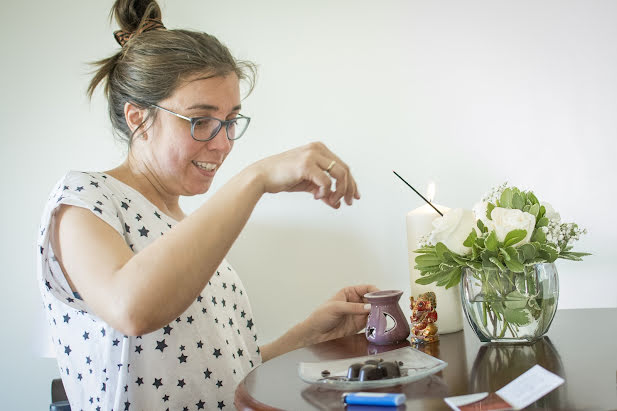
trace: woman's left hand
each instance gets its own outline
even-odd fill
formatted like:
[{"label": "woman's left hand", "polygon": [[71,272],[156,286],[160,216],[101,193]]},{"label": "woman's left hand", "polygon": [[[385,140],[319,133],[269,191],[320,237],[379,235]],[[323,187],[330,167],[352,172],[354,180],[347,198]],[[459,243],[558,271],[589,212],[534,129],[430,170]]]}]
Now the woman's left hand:
[{"label": "woman's left hand", "polygon": [[316,343],[346,336],[357,333],[366,326],[368,313],[370,312],[370,306],[363,297],[365,293],[379,291],[374,285],[359,285],[347,287],[342,289],[315,310],[304,322],[310,337],[311,343]]}]

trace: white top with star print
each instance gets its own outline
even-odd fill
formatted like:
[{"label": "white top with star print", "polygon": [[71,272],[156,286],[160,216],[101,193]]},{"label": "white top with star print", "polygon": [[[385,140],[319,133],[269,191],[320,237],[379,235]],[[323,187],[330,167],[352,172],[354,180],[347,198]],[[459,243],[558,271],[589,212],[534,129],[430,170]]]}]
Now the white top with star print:
[{"label": "white top with star print", "polygon": [[239,277],[225,259],[195,302],[179,317],[159,330],[142,336],[126,336],[115,330],[89,310],[88,305],[71,290],[51,248],[49,232],[55,212],[62,203],[88,209],[116,230],[136,253],[171,229],[176,221],[161,212],[141,194],[127,185],[104,173],[71,171],[61,179],[52,192],[43,214],[38,243],[38,280],[63,382],[72,410],[158,410],[233,409],[234,391],[239,381],[261,361],[249,300]]}]

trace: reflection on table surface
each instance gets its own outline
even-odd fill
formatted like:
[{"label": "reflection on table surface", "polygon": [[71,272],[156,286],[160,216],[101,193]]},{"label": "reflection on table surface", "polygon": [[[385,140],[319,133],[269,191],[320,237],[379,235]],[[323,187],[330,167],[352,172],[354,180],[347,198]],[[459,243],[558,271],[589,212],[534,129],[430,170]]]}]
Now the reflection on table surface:
[{"label": "reflection on table surface", "polygon": [[[481,344],[466,324],[464,332],[441,335],[439,342],[415,347],[448,363],[445,370],[413,383],[371,391],[406,393],[407,399],[406,408],[416,410],[448,410],[443,397],[488,391],[493,392],[507,384],[534,365],[538,364],[565,379],[566,383],[531,405],[529,409],[572,410],[582,409],[617,410],[617,308],[597,309],[559,310],[548,335],[532,344],[503,345],[499,344]],[[269,361],[251,372],[240,385],[236,397],[238,408],[273,409],[265,406],[291,410],[344,410],[340,391],[310,385],[301,381],[297,373],[297,364],[304,361],[311,362],[348,358],[373,354],[410,345],[409,341],[387,347],[369,345],[362,333],[294,351]],[[594,332],[580,336],[581,323]]]}]

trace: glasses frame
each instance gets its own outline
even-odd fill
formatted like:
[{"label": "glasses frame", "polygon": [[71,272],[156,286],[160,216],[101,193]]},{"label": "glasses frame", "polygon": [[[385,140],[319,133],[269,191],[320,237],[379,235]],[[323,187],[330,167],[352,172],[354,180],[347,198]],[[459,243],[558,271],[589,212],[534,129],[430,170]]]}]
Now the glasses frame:
[{"label": "glasses frame", "polygon": [[[190,122],[191,124],[191,136],[194,140],[202,142],[206,142],[211,140],[215,138],[218,134],[224,125],[227,139],[231,141],[235,141],[243,136],[250,123],[251,118],[240,114],[235,118],[230,120],[221,120],[217,118],[208,116],[194,117],[187,117],[167,109],[154,104],[150,106],[158,109]],[[197,122],[205,119],[214,120],[218,122],[219,124],[212,136],[207,139],[199,139],[194,136],[194,129]],[[246,119],[247,123],[245,128],[239,136],[231,138],[229,134],[229,125],[235,122],[239,118]]]}]

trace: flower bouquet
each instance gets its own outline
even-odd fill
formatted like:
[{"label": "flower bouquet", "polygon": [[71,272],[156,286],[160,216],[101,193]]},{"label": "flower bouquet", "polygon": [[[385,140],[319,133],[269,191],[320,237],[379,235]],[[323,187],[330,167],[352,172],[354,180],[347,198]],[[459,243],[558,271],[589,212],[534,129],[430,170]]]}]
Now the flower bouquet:
[{"label": "flower bouquet", "polygon": [[573,223],[562,223],[559,215],[548,203],[539,201],[533,192],[510,187],[505,183],[492,189],[472,210],[454,209],[433,222],[434,229],[422,239],[415,262],[421,276],[416,282],[424,285],[432,283],[448,288],[461,284],[461,297],[466,317],[481,341],[532,341],[542,336],[548,329],[555,313],[559,293],[557,271],[553,263],[558,258],[579,261],[589,253],[572,252],[572,243],[587,232]]}]

